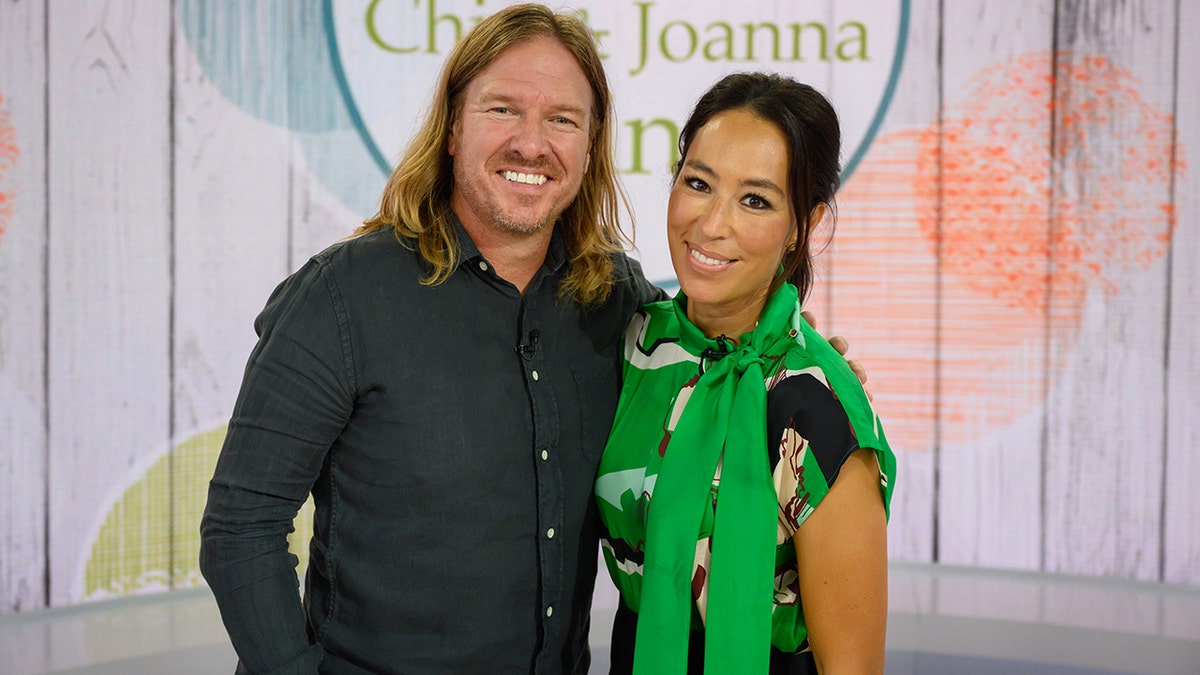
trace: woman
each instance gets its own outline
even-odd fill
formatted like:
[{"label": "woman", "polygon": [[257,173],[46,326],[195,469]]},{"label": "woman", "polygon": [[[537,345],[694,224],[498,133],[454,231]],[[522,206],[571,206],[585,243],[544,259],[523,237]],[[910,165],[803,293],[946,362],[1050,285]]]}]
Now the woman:
[{"label": "woman", "polygon": [[896,463],[860,383],[844,361],[799,315],[812,280],[810,241],[814,228],[830,213],[839,180],[840,130],[830,102],[810,87],[778,75],[736,73],[721,80],[701,98],[680,135],[680,155],[668,206],[668,241],[681,292],[674,299],[646,305],[624,335],[623,388],[614,426],[600,464],[596,488],[606,562],[622,597],[613,632],[612,672],[664,673],[882,673],[886,616],[886,523]]}]

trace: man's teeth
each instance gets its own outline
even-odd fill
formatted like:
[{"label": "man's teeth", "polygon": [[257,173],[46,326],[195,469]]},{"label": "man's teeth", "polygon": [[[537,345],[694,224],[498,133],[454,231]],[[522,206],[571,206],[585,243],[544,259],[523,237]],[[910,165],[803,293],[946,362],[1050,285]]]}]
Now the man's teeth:
[{"label": "man's teeth", "polygon": [[547,179],[546,175],[521,173],[512,171],[503,171],[504,178],[510,181],[533,185],[541,185],[545,183]]},{"label": "man's teeth", "polygon": [[712,258],[706,256],[691,248],[690,252],[691,256],[703,264],[715,266],[727,264],[732,261]]}]

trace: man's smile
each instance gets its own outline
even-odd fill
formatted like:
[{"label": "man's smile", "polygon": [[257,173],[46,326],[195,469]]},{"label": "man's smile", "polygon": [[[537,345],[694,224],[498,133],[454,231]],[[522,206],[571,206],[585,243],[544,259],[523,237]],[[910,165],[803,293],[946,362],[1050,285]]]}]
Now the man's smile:
[{"label": "man's smile", "polygon": [[514,171],[502,171],[501,173],[504,178],[509,181],[514,182],[532,185],[542,185],[548,180],[547,176],[541,174],[527,173],[522,173]]}]

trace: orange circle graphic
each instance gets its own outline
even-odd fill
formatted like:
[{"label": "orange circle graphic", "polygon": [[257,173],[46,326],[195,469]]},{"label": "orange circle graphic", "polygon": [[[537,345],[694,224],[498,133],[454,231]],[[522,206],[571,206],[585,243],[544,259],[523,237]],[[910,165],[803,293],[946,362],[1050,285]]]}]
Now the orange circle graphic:
[{"label": "orange circle graphic", "polygon": [[822,262],[828,297],[819,288],[813,306],[832,331],[851,338],[855,357],[866,363],[890,439],[897,448],[929,450],[937,437],[943,443],[968,442],[996,432],[1040,408],[1049,383],[1073,351],[1087,293],[1118,294],[1128,281],[1165,256],[1175,223],[1169,187],[1175,169],[1183,170],[1182,148],[1171,148],[1174,119],[1145,101],[1132,74],[1105,59],[1066,52],[1031,53],[977,72],[958,103],[944,109],[939,123],[882,135],[839,195],[839,224],[828,258]]}]

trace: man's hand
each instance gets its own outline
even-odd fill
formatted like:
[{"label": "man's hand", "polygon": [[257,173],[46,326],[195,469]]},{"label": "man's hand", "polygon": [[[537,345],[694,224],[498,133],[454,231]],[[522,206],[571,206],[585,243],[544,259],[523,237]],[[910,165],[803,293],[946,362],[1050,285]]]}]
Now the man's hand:
[{"label": "man's hand", "polygon": [[[866,370],[859,361],[847,358],[847,362],[852,371],[864,385],[864,390],[869,400],[873,401],[873,396],[870,391],[865,386],[868,379]],[[849,348],[849,342],[844,338],[839,336],[835,336],[828,339],[831,346],[840,354],[845,356]],[[816,329],[816,323],[815,316],[809,311],[803,309],[802,314],[803,318],[812,326]]]}]

